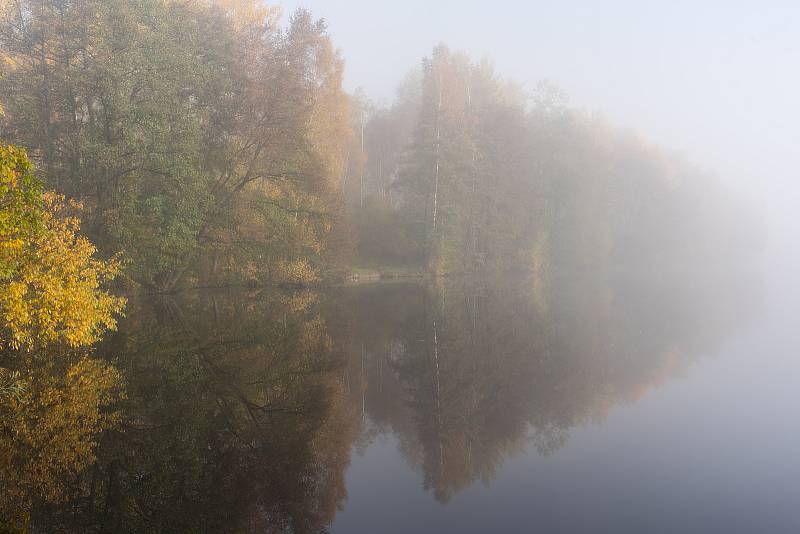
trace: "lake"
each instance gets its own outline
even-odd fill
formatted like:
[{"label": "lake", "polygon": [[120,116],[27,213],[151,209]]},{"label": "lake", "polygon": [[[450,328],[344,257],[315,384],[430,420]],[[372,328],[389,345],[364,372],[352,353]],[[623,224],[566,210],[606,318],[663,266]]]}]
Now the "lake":
[{"label": "lake", "polygon": [[92,356],[112,363],[121,372],[124,395],[116,404],[117,423],[96,437],[96,459],[82,472],[59,482],[57,499],[36,501],[31,524],[36,532],[319,532],[349,533],[438,532],[726,532],[799,532],[797,499],[800,494],[800,429],[794,410],[798,401],[797,287],[749,273],[564,272],[544,281],[525,276],[495,280],[394,281],[312,290],[194,291],[168,297],[131,298],[126,318]]}]

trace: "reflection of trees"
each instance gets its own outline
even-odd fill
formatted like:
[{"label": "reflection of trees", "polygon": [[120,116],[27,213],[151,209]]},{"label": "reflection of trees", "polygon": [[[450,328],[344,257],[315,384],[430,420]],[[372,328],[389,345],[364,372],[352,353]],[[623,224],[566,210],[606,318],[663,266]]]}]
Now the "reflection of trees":
[{"label": "reflection of trees", "polygon": [[119,357],[119,365],[128,378],[128,402],[123,406],[126,418],[120,431],[105,436],[96,465],[88,471],[70,504],[41,512],[38,526],[45,529],[64,524],[77,531],[92,530],[115,532],[171,531],[176,532],[222,531],[313,532],[330,523],[345,495],[343,475],[353,437],[349,417],[344,418],[334,348],[312,293],[288,295],[260,293],[247,296],[181,297],[181,301],[163,300],[155,307],[133,304],[128,316],[132,318],[103,349]]},{"label": "reflection of trees", "polygon": [[67,354],[54,358],[42,353],[19,353],[13,361],[16,368],[23,370],[24,386],[17,394],[0,397],[0,529],[24,524],[28,519],[32,506],[39,501],[57,503],[69,498],[71,490],[69,483],[95,460],[95,439],[99,432],[112,426],[118,418],[118,413],[107,410],[109,406],[121,397],[121,378],[118,371],[103,361],[80,354]]},{"label": "reflection of trees", "polygon": [[429,288],[410,285],[352,289],[346,306],[354,310],[349,367],[351,403],[366,412],[364,437],[391,430],[398,436],[403,455],[424,474],[424,484],[442,502],[477,480],[488,483],[505,457],[523,449],[530,441],[543,455],[554,452],[566,443],[571,428],[588,420],[602,419],[614,405],[635,400],[641,393],[684,371],[699,356],[713,352],[744,311],[734,303],[741,294],[739,281],[705,280],[696,284],[685,278],[637,283],[629,276],[599,280],[596,275],[573,273],[551,279],[547,290],[537,289],[528,281],[489,284],[460,280]]},{"label": "reflection of trees", "polygon": [[[685,370],[700,355],[712,353],[729,330],[741,320],[743,307],[735,305],[741,292],[722,289],[748,287],[748,281],[690,283],[686,280],[638,283],[629,276],[599,280],[595,273],[552,276],[544,288],[527,280],[494,283],[457,280],[434,286],[401,283],[336,289],[324,298],[312,293],[197,294],[154,303],[132,302],[127,320],[101,349],[126,376],[127,400],[122,401],[120,426],[102,434],[95,461],[86,453],[69,465],[69,451],[91,451],[74,443],[89,443],[110,419],[102,414],[119,377],[101,360],[82,360],[97,376],[97,393],[82,401],[57,372],[53,388],[66,390],[59,403],[76,407],[42,411],[36,416],[49,422],[36,436],[58,436],[34,458],[63,458],[65,463],[50,473],[15,459],[0,465],[1,483],[20,492],[5,491],[3,506],[12,506],[26,495],[54,493],[34,507],[32,526],[41,531],[172,532],[221,531],[307,532],[324,530],[346,498],[344,475],[352,445],[362,449],[378,434],[393,432],[408,463],[423,474],[423,483],[441,503],[478,480],[488,484],[505,458],[532,445],[546,455],[565,445],[573,426],[604,417],[614,405],[635,400],[640,394]],[[15,421],[3,421],[4,440]],[[59,413],[70,413],[59,428]]]}]

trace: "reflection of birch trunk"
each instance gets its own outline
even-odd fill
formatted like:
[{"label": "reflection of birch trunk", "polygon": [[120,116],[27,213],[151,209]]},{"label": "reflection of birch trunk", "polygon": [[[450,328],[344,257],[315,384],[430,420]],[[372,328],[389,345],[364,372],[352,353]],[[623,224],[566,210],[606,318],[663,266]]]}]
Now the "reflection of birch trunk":
[{"label": "reflection of birch trunk", "polygon": [[365,414],[365,394],[366,388],[364,382],[364,369],[365,347],[362,341],[361,348],[361,371],[360,382],[362,405],[362,421]]},{"label": "reflection of birch trunk", "polygon": [[[477,411],[478,402],[477,357],[477,345],[476,341],[477,337],[477,290],[473,284],[472,288],[471,303],[467,303],[470,307],[471,323],[471,345],[472,375],[470,391],[471,392],[470,423],[469,428],[473,430],[472,417]],[[471,473],[472,457],[472,432],[467,433],[467,467]]]},{"label": "reflection of birch trunk", "polygon": [[443,473],[443,440],[442,442],[443,426],[441,404],[440,371],[439,360],[437,323],[434,318],[433,325],[434,359],[435,381],[436,408],[437,412],[438,436],[440,460],[440,469]]},{"label": "reflection of birch trunk", "polygon": [[[378,371],[378,392],[382,393],[383,389],[382,387],[383,383],[383,365],[384,353],[380,352],[377,359]],[[392,347],[389,347],[390,352]]]}]

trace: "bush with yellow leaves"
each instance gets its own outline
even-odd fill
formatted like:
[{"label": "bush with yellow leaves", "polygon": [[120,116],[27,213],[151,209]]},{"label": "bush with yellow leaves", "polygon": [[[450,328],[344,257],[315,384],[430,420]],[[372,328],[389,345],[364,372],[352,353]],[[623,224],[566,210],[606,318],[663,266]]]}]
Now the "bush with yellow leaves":
[{"label": "bush with yellow leaves", "polygon": [[105,330],[116,328],[115,316],[121,313],[125,303],[123,298],[113,296],[101,287],[120,272],[120,261],[116,258],[106,262],[94,257],[96,249],[86,238],[79,235],[80,220],[68,214],[69,208],[80,208],[76,203],[66,203],[63,198],[52,193],[42,193],[23,150],[13,147],[0,147],[0,348],[32,350],[56,343],[72,348],[94,344]]}]

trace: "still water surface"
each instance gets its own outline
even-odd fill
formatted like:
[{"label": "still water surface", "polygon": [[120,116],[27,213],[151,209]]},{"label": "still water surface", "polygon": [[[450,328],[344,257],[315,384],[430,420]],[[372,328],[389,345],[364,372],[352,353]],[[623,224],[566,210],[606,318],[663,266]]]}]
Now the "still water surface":
[{"label": "still water surface", "polygon": [[796,286],[767,285],[752,275],[618,274],[600,277],[587,273],[569,273],[545,282],[530,280],[379,283],[320,291],[195,292],[168,298],[133,300],[121,328],[97,352],[123,372],[127,398],[119,403],[120,425],[98,436],[97,461],[67,485],[61,503],[38,503],[31,523],[40,531],[172,532],[313,532],[327,529],[335,533],[444,532],[800,532],[800,428],[796,414],[798,387]]}]

